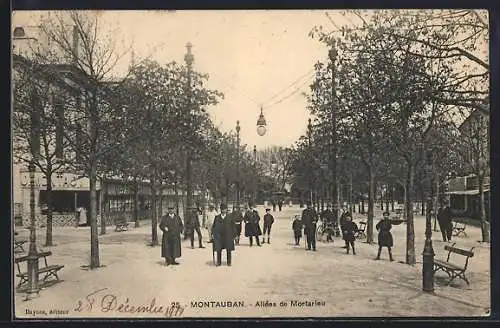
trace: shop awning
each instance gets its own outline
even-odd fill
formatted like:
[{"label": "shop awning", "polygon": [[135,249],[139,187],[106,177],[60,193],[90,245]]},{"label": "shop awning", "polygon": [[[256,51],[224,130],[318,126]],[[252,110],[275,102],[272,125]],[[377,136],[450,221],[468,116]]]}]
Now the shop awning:
[{"label": "shop awning", "polygon": [[[477,195],[479,194],[479,190],[477,189],[473,190],[469,190],[459,191],[446,192],[445,194],[454,195]],[[484,189],[483,192],[489,192],[489,189]]]}]

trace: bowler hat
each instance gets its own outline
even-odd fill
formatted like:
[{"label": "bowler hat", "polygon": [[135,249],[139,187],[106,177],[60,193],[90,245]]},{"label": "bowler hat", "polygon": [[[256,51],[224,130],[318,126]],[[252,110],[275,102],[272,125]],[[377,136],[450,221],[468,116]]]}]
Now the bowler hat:
[{"label": "bowler hat", "polygon": [[220,205],[220,210],[226,210],[227,209],[227,205],[223,203],[221,204]]}]

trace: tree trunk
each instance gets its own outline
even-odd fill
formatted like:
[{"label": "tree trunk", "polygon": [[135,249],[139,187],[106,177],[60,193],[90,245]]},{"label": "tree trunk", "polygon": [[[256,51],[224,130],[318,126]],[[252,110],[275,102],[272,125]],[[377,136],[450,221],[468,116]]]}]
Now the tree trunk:
[{"label": "tree trunk", "polygon": [[151,192],[151,212],[152,221],[151,225],[152,231],[152,239],[151,246],[157,246],[158,244],[157,223],[158,225],[157,217],[156,190],[155,185],[156,181],[154,175],[151,179],[151,186],[150,184]]},{"label": "tree trunk", "polygon": [[413,204],[412,193],[414,182],[414,168],[412,164],[408,163],[407,177],[406,184],[405,201],[406,211],[407,229],[406,252],[406,264],[415,265],[416,261],[414,240],[415,240],[414,224],[413,209]]},{"label": "tree trunk", "polygon": [[46,189],[47,195],[47,212],[46,225],[47,223],[46,230],[46,239],[44,247],[45,246],[53,246],[53,234],[52,232],[53,228],[52,195],[52,171],[48,164],[47,166],[46,179],[47,185]]},{"label": "tree trunk", "polygon": [[361,200],[361,214],[365,214],[365,209],[364,196]]},{"label": "tree trunk", "polygon": [[395,190],[394,186],[392,186],[391,191],[391,212],[394,212],[395,210],[394,205],[395,207],[395,199],[394,201],[395,195]]},{"label": "tree trunk", "polygon": [[157,217],[160,218],[162,217],[163,213],[163,184],[162,184],[159,189],[159,200],[158,213]]},{"label": "tree trunk", "polygon": [[424,216],[426,215],[425,204],[426,204],[426,200],[425,195],[422,189],[421,194],[421,215]]},{"label": "tree trunk", "polygon": [[99,254],[98,232],[97,221],[97,195],[96,188],[97,178],[96,165],[95,161],[91,160],[90,165],[90,174],[89,178],[90,190],[90,211],[89,216],[90,220],[91,244],[91,250],[90,269],[94,269],[100,267]]},{"label": "tree trunk", "polygon": [[102,197],[101,210],[100,209],[101,215],[101,222],[100,227],[101,225],[101,230],[100,234],[105,236],[106,232],[106,218],[104,215],[104,210],[103,210],[106,206],[108,195],[108,186],[106,182],[102,180],[101,192],[103,193]]},{"label": "tree trunk", "polygon": [[349,177],[349,211],[352,213],[354,213],[353,196],[353,189],[352,172]]},{"label": "tree trunk", "polygon": [[478,172],[477,171],[478,184],[478,188],[480,200],[479,203],[481,226],[482,238],[482,242],[490,242],[489,231],[489,225],[486,219],[485,203],[484,190],[484,179],[483,175]]},{"label": "tree trunk", "polygon": [[138,213],[139,192],[139,185],[137,179],[138,178],[134,178],[134,192],[133,211],[133,219],[135,223],[135,227],[137,228],[141,226],[140,225]]},{"label": "tree trunk", "polygon": [[438,231],[437,228],[437,211],[439,207],[439,203],[440,197],[439,198],[440,190],[440,183],[439,174],[437,170],[435,172],[435,180],[436,184],[435,186],[436,190],[433,201],[433,229],[436,233]]},{"label": "tree trunk", "polygon": [[367,238],[367,243],[373,243],[373,228],[375,200],[375,181],[372,168],[370,167],[368,170],[369,183],[368,206],[367,227],[366,226],[367,234],[366,232]]},{"label": "tree trunk", "polygon": [[[179,200],[178,193],[177,182],[174,183],[175,193],[175,202],[176,210],[176,214],[179,215]],[[216,204],[218,200],[219,202],[219,199],[217,199],[216,202]]]}]

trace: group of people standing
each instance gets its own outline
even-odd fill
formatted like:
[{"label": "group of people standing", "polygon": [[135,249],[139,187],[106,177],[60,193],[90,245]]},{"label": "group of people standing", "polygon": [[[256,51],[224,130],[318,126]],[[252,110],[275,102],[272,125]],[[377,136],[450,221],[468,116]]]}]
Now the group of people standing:
[{"label": "group of people standing", "polygon": [[[296,216],[292,224],[292,228],[294,232],[295,244],[299,246],[303,228],[306,238],[306,250],[316,251],[316,233],[318,218],[320,217],[326,225],[331,227],[327,232],[327,241],[333,241],[333,234],[339,236],[340,232],[337,233],[339,225],[342,232],[342,237],[344,241],[347,254],[349,254],[352,248],[352,255],[356,255],[355,245],[356,235],[358,231],[358,226],[352,219],[351,215],[348,211],[344,211],[339,218],[338,223],[335,217],[335,213],[331,210],[331,205],[327,204],[327,209],[318,216],[317,212],[311,207],[311,203],[308,201],[306,209],[303,210],[301,217]],[[379,247],[376,260],[380,260],[381,251],[383,247],[387,247],[391,261],[393,261],[392,253],[391,249],[393,245],[393,240],[391,232],[392,226],[388,212],[384,212],[383,219],[377,223],[376,228],[378,231],[378,243]]]},{"label": "group of people standing", "polygon": [[[213,213],[209,214],[206,226],[208,229],[210,238],[209,243],[213,243],[213,251],[217,253],[217,258],[216,265],[221,266],[222,250],[226,249],[227,261],[227,265],[231,267],[232,261],[231,252],[235,250],[235,245],[239,245],[242,228],[242,224],[245,224],[244,232],[245,236],[249,238],[249,245],[253,246],[254,237],[257,246],[261,246],[260,236],[263,235],[262,244],[266,243],[266,234],[268,245],[270,241],[271,228],[274,222],[274,218],[267,208],[263,220],[263,230],[260,226],[260,217],[258,212],[250,202],[246,208],[243,214],[239,205],[235,206],[230,214],[226,204],[220,204],[220,213]],[[204,248],[202,240],[201,227],[199,219],[199,210],[196,206],[188,208],[184,226],[182,220],[178,215],[174,213],[174,206],[168,206],[166,215],[162,216],[159,226],[163,233],[161,254],[165,259],[167,265],[175,265],[180,264],[174,260],[181,256],[181,240],[180,235],[186,228],[186,234],[191,242],[191,248],[194,248],[194,231],[198,234],[199,248]]]}]

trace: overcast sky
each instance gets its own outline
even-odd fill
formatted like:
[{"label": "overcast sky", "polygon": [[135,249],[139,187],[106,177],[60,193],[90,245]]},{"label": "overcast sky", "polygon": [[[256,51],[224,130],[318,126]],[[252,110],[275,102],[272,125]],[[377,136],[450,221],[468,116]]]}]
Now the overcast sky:
[{"label": "overcast sky", "polygon": [[[303,93],[307,89],[313,75],[314,62],[326,60],[328,50],[324,44],[307,35],[315,25],[322,25],[327,29],[335,29],[323,10],[277,11],[203,11],[101,11],[102,30],[112,30],[123,50],[132,43],[136,60],[150,56],[162,64],[171,61],[183,62],[187,42],[193,43],[194,69],[210,75],[207,87],[222,91],[226,95],[219,105],[209,108],[214,121],[224,131],[234,130],[238,119],[241,127],[241,140],[252,148],[254,144],[260,149],[270,145],[290,145],[305,132],[309,115]],[[37,25],[40,12],[14,12],[13,25]],[[259,137],[256,132],[256,123],[262,104],[269,129],[265,136]],[[116,67],[115,74],[124,75],[132,56],[130,52]],[[338,11],[329,11],[330,15],[338,25],[349,24]]]},{"label": "overcast sky", "polygon": [[[325,30],[336,30],[338,26],[360,24],[359,19],[354,15],[344,17],[340,11],[310,10],[271,10],[235,11],[231,10],[209,11],[157,11],[99,11],[102,34],[110,32],[117,43],[117,50],[120,54],[132,45],[135,51],[127,53],[115,68],[113,75],[124,76],[133,56],[138,60],[149,57],[162,64],[172,61],[183,62],[186,51],[185,43],[192,42],[194,58],[194,69],[210,76],[206,87],[221,91],[226,95],[220,104],[209,109],[214,122],[224,131],[235,130],[236,120],[240,121],[242,143],[248,144],[251,150],[255,144],[259,150],[271,145],[290,145],[305,133],[309,114],[306,108],[306,100],[303,95],[312,79],[314,62],[326,60],[328,49],[324,44],[308,36],[315,25],[322,25]],[[14,12],[12,25],[38,25],[42,12]],[[261,138],[256,132],[256,122],[262,106],[267,121],[268,133]],[[37,28],[27,28],[33,33]],[[332,19],[327,18],[326,11]]]}]

